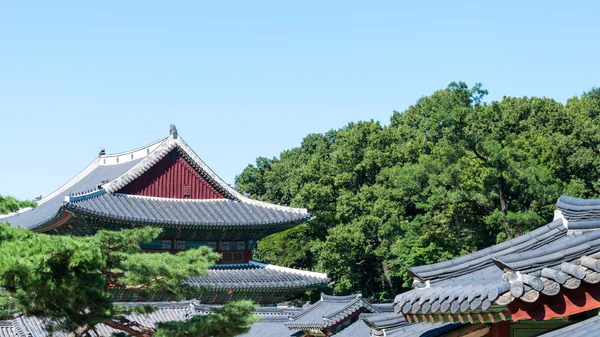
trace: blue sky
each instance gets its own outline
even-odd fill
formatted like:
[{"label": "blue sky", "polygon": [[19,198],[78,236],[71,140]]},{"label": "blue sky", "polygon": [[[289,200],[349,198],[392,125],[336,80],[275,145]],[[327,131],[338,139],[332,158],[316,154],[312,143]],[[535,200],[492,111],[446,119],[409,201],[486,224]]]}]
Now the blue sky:
[{"label": "blue sky", "polygon": [[600,29],[597,23],[600,4],[592,1],[565,2],[561,1],[413,1],[409,2],[291,1],[181,1],[165,2],[140,1],[60,2],[0,1],[0,130],[4,141],[0,151],[0,194],[29,198],[50,193],[92,161],[102,146],[111,154],[150,143],[168,134],[169,124],[176,124],[181,135],[215,172],[229,182],[258,156],[276,157],[281,151],[299,145],[305,135],[341,127],[351,121],[375,119],[387,124],[393,110],[403,111],[420,97],[445,87],[450,81],[481,82],[490,92],[489,101],[508,96],[547,96],[562,101],[600,85]]}]

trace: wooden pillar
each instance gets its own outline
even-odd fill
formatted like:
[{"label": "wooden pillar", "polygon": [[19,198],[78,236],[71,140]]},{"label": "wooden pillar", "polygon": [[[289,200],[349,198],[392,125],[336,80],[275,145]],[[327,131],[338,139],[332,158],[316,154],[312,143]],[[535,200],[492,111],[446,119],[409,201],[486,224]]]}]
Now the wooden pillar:
[{"label": "wooden pillar", "polygon": [[491,337],[505,337],[510,336],[510,322],[508,321],[500,321],[502,322],[497,322],[492,324],[491,335]]}]

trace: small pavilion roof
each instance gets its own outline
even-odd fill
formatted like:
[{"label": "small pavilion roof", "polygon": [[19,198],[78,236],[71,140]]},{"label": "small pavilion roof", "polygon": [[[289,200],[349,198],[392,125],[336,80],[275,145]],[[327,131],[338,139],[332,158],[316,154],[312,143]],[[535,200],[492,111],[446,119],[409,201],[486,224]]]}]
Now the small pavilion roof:
[{"label": "small pavilion roof", "polygon": [[600,200],[584,200],[564,196],[558,199],[555,220],[529,233],[508,241],[452,260],[429,265],[409,268],[409,273],[415,278],[414,285],[415,289],[397,296],[395,300],[395,311],[418,320],[429,315],[493,312],[507,312],[506,306],[516,299],[529,303],[535,303],[541,295],[554,296],[561,293],[561,289],[576,289],[585,284],[592,285],[600,281],[600,231],[590,229],[600,229]]},{"label": "small pavilion roof", "polygon": [[349,317],[364,311],[374,313],[378,311],[368,302],[362,298],[361,294],[345,296],[330,296],[322,293],[321,299],[293,317],[291,322],[285,325],[291,330],[323,329],[327,329],[335,326]]},{"label": "small pavilion roof", "polygon": [[[238,192],[226,183],[208,167],[178,134],[173,126],[169,136],[141,148],[116,154],[101,154],[88,166],[60,188],[38,201],[37,207],[23,209],[11,214],[0,216],[0,222],[7,221],[14,226],[43,231],[43,227],[69,216],[68,210],[101,217],[111,220],[150,223],[196,225],[248,225],[252,224],[271,225],[302,222],[308,220],[311,216],[306,209],[287,207],[251,199]],[[214,189],[224,196],[224,199],[207,199],[203,200],[154,198],[119,194],[117,192],[141,176],[173,151],[177,151]]]},{"label": "small pavilion roof", "polygon": [[253,261],[251,261],[247,264],[230,264],[216,265],[210,270],[208,276],[194,277],[188,279],[188,283],[197,286],[209,286],[213,289],[218,290],[240,290],[263,289],[281,289],[304,288],[319,285],[326,285],[330,280],[327,276],[327,274],[271,265]]}]

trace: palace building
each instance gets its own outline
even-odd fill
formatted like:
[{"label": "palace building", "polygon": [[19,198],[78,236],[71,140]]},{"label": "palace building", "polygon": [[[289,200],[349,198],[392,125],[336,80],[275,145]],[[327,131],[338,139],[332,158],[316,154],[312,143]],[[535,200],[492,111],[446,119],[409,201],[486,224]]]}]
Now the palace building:
[{"label": "palace building", "polygon": [[[142,247],[145,251],[162,252],[176,252],[206,245],[223,256],[209,272],[209,276],[189,278],[190,285],[208,286],[210,290],[199,293],[197,300],[201,303],[226,303],[233,300],[250,299],[262,304],[272,304],[292,298],[309,290],[324,287],[330,282],[326,274],[277,266],[251,260],[252,250],[261,238],[311,220],[308,210],[277,205],[252,199],[240,193],[220,179],[198,156],[179,135],[175,126],[171,125],[169,136],[143,147],[116,154],[107,154],[102,149],[91,164],[58,189],[39,200],[37,206],[0,217],[0,222],[8,222],[13,226],[29,229],[36,232],[50,234],[91,235],[101,229],[117,230],[139,226],[156,226],[164,229],[160,237]],[[138,301],[133,294],[124,292],[116,295],[118,301]],[[153,301],[170,300],[157,294]]]}]

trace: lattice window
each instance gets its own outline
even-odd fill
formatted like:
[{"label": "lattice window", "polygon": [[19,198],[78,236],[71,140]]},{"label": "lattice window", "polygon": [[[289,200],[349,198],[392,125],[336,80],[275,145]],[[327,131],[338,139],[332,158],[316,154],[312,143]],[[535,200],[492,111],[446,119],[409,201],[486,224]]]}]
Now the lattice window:
[{"label": "lattice window", "polygon": [[229,241],[222,241],[221,243],[221,247],[220,247],[222,251],[227,251],[231,250],[231,246]]},{"label": "lattice window", "polygon": [[170,249],[172,248],[172,244],[171,240],[162,240],[162,249]]},{"label": "lattice window", "polygon": [[176,249],[181,250],[185,250],[186,248],[186,241],[184,240],[177,240],[176,243]]},{"label": "lattice window", "polygon": [[213,251],[216,250],[216,241],[207,241],[206,240],[205,245],[213,250]]},{"label": "lattice window", "polygon": [[226,252],[222,253],[222,258],[221,262],[226,264],[229,263],[239,263],[244,262],[244,256],[242,252]]},{"label": "lattice window", "polygon": [[185,184],[184,186],[183,197],[186,198],[191,198],[191,184]]},{"label": "lattice window", "polygon": [[244,241],[238,241],[236,242],[237,250],[238,250],[242,251],[246,249],[246,242]]}]

